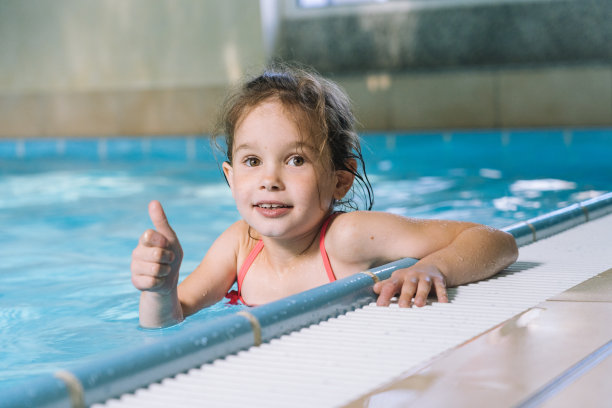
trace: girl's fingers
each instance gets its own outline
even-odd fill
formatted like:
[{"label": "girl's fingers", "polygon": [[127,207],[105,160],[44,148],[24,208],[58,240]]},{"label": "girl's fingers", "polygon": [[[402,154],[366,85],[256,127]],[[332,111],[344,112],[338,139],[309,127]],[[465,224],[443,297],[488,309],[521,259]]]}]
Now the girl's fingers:
[{"label": "girl's fingers", "polygon": [[170,264],[175,259],[175,255],[172,251],[156,247],[151,248],[146,248],[146,250],[142,252],[142,256],[144,261],[163,264]]},{"label": "girl's fingers", "polygon": [[131,266],[132,272],[132,283],[138,290],[145,291],[155,290],[162,287],[166,282],[171,271],[171,267],[167,265],[163,265],[156,263],[144,262],[136,260],[133,261]]},{"label": "girl's fingers", "polygon": [[392,297],[399,293],[398,303],[399,307],[410,307],[414,297],[414,305],[420,307],[425,306],[429,295],[434,288],[439,302],[446,303],[448,300],[444,276],[435,268],[419,270],[409,269],[395,272],[390,279],[376,283],[373,287],[375,293],[379,294],[377,302],[377,306],[388,306]]},{"label": "girl's fingers", "polygon": [[432,278],[429,276],[416,277],[418,276],[408,276],[403,279],[391,279],[377,283],[374,287],[375,293],[380,293],[376,304],[379,306],[388,306],[392,297],[399,293],[398,303],[399,307],[410,307],[414,300],[414,305],[420,307],[425,306],[429,295],[434,287],[439,302],[447,304],[448,300],[444,279],[442,278]]},{"label": "girl's fingers", "polygon": [[164,264],[170,264],[174,261],[176,257],[173,251],[163,248],[157,247],[153,247],[138,245],[132,253],[132,258],[135,259],[147,262],[152,262]]},{"label": "girl's fingers", "polygon": [[[171,231],[159,202],[152,203],[153,213],[152,218],[156,227],[163,230],[161,233],[152,229],[147,230],[141,235],[137,247],[133,250],[131,268],[133,285],[138,289],[142,291],[158,291],[163,290],[174,283],[176,286],[176,279],[178,272],[178,266],[182,258],[182,251],[175,234]],[[164,236],[164,232],[168,234],[168,236]]]},{"label": "girl's fingers", "polygon": [[155,230],[149,229],[143,233],[140,239],[140,244],[147,247],[156,247],[165,248],[169,247],[169,242],[167,238],[163,235]]},{"label": "girl's fingers", "polygon": [[381,288],[383,287],[384,283],[384,281],[379,281],[373,285],[373,290],[376,294],[380,294]]},{"label": "girl's fingers", "polygon": [[389,306],[391,298],[398,294],[400,295],[398,301],[399,307],[410,307],[413,298],[418,294],[418,290],[430,290],[431,285],[430,280],[427,284],[427,289],[421,289],[421,283],[423,279],[419,280],[416,276],[402,276],[402,279],[394,278],[393,277],[385,281],[376,284],[375,292],[379,292],[379,296],[377,302],[377,306]]},{"label": "girl's fingers", "polygon": [[149,214],[152,221],[157,231],[168,239],[172,241],[177,241],[176,235],[174,231],[169,224],[167,217],[160,202],[156,200],[154,200],[149,203]]},{"label": "girl's fingers", "polygon": [[132,275],[146,276],[158,278],[163,278],[170,274],[171,270],[172,270],[170,266],[153,262],[149,262],[138,260],[133,260],[131,266]]},{"label": "girl's fingers", "polygon": [[443,279],[434,279],[434,285],[438,302],[444,303],[448,303],[448,297],[445,283]]},{"label": "girl's fingers", "polygon": [[431,290],[432,283],[430,277],[426,276],[419,280],[418,288],[414,297],[414,302],[415,306],[421,307],[426,305],[428,296]]},{"label": "girl's fingers", "polygon": [[410,307],[412,302],[412,298],[414,297],[416,292],[419,285],[419,280],[415,277],[407,277],[403,284],[401,288],[401,293],[398,302],[399,307]]},{"label": "girl's fingers", "polygon": [[142,275],[132,275],[132,283],[137,289],[142,291],[155,289],[163,284],[163,279],[150,276]]},{"label": "girl's fingers", "polygon": [[400,286],[401,284],[397,278],[391,278],[387,280],[380,283],[380,293],[377,300],[377,306],[387,306],[390,304],[390,300],[394,295],[400,291]]},{"label": "girl's fingers", "polygon": [[169,265],[167,265],[156,263],[149,263],[150,267],[150,274],[148,275],[159,278],[163,278],[169,275],[172,269]]}]

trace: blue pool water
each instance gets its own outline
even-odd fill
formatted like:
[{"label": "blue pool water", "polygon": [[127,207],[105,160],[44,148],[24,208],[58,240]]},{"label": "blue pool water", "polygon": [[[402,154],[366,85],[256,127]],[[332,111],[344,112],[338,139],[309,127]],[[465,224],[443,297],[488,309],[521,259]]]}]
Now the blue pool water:
[{"label": "blue pool water", "polygon": [[[151,198],[161,200],[186,252],[181,277],[197,265],[209,245],[238,215],[206,138],[162,139],[130,139],[0,142],[0,249],[3,261],[0,267],[0,389],[38,374],[101,358],[105,353],[165,340],[186,325],[192,325],[239,309],[222,303],[191,317],[180,326],[163,330],[145,330],[138,328],[138,292],[130,285],[130,254],[143,230],[151,227],[146,209]],[[364,154],[375,193],[375,209],[417,217],[469,220],[502,227],[612,190],[612,129],[563,131],[463,132],[419,135],[365,135]]]}]

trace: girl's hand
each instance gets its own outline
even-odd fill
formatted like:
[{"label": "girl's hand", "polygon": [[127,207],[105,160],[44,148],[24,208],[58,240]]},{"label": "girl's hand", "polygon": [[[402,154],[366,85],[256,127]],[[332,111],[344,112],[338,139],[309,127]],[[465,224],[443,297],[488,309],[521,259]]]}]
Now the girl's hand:
[{"label": "girl's hand", "polygon": [[429,264],[421,265],[417,264],[409,268],[401,269],[394,272],[389,279],[376,283],[373,288],[375,293],[379,295],[377,302],[377,306],[388,306],[392,297],[399,294],[399,307],[410,307],[414,296],[414,305],[421,307],[426,304],[429,294],[434,288],[439,302],[447,303],[448,299],[446,289],[445,277],[436,266]]},{"label": "girl's hand", "polygon": [[156,230],[150,229],[144,232],[132,254],[131,268],[133,286],[142,291],[157,292],[161,294],[167,294],[176,289],[183,252],[177,236],[170,226],[161,204],[157,201],[152,201],[149,205],[149,214]]}]

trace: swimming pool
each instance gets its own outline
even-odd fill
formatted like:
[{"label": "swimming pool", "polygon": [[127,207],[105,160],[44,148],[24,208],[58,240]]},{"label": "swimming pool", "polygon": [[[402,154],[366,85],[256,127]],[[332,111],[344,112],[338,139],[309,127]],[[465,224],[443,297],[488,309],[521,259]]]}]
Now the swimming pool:
[{"label": "swimming pool", "polygon": [[[137,328],[138,293],[131,286],[129,276],[129,256],[140,233],[150,227],[145,204],[152,198],[161,199],[185,249],[184,272],[193,269],[212,240],[237,216],[230,193],[221,177],[207,138],[137,139],[22,141],[0,143],[1,168],[0,173],[0,220],[4,232],[0,240],[5,262],[0,268],[0,313],[1,343],[0,390],[38,374],[96,359],[116,349],[162,342],[197,322],[239,310],[222,304],[194,316],[178,327],[152,331]],[[365,158],[375,190],[376,209],[416,216],[472,220],[500,227],[609,191],[612,179],[610,159],[612,131],[603,129],[496,132],[461,132],[419,135],[365,135]]]}]

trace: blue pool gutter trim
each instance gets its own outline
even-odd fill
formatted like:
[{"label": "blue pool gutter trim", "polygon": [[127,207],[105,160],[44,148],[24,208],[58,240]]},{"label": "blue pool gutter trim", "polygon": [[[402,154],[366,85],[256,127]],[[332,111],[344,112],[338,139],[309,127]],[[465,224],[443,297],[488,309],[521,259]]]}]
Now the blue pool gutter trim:
[{"label": "blue pool gutter trim", "polygon": [[600,196],[580,202],[522,222],[517,223],[502,229],[512,234],[515,238],[517,245],[522,246],[553,235],[578,225],[603,216],[612,212],[612,191]]},{"label": "blue pool gutter trim", "polygon": [[[0,407],[77,407],[101,402],[176,374],[240,351],[330,318],[340,315],[370,303],[377,298],[372,289],[374,281],[387,279],[395,270],[408,267],[416,263],[416,259],[406,258],[280,300],[221,318],[184,328],[173,337],[171,342],[162,342],[143,347],[120,352],[71,370],[68,377],[75,380],[67,381],[66,376],[44,375],[13,388],[3,395]],[[508,227],[503,229],[515,237],[518,245],[522,246],[608,214],[612,212],[612,192]]]}]

